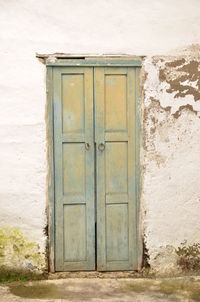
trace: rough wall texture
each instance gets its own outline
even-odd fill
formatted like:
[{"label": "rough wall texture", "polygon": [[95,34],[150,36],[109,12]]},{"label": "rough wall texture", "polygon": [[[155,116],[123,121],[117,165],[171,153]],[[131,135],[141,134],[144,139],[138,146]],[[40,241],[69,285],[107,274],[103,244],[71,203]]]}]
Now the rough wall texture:
[{"label": "rough wall texture", "polygon": [[[144,136],[141,163],[143,167],[142,210],[142,225],[152,268],[158,270],[174,268],[176,263],[177,255],[174,251],[185,239],[191,244],[200,240],[199,211],[200,146],[199,141],[199,69],[198,46],[188,49],[187,45],[200,43],[200,35],[199,0],[179,0],[151,1],[87,0],[83,1],[75,0],[38,1],[28,0],[12,1],[0,0],[0,63],[1,67],[0,80],[0,100],[1,104],[0,137],[0,213],[1,234],[0,251],[1,264],[13,267],[18,263],[20,267],[42,269],[46,268],[45,255],[46,236],[43,231],[46,227],[46,185],[47,165],[46,161],[45,88],[45,67],[35,57],[35,52],[44,53],[64,52],[69,53],[128,53],[148,56],[144,61],[143,67],[146,77],[142,107],[144,116],[143,131]],[[174,53],[175,57],[153,57],[157,55],[168,55]],[[20,253],[17,248],[22,240],[24,247]]]},{"label": "rough wall texture", "polygon": [[178,270],[177,264],[178,256],[175,250],[186,241],[185,245],[191,245],[200,242],[200,188],[199,184],[200,170],[200,143],[199,139],[200,123],[200,90],[199,49],[194,49],[191,53],[185,56],[163,57],[146,58],[144,62],[144,67],[146,74],[146,79],[144,85],[144,108],[143,131],[143,191],[142,204],[145,211],[144,218],[144,223],[147,249],[150,257],[150,265],[155,271],[170,272]]}]

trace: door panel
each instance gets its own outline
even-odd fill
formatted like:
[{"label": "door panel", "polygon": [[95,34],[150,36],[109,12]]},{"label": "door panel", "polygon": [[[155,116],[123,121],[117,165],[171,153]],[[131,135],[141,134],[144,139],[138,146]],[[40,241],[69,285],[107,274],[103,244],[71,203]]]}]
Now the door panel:
[{"label": "door panel", "polygon": [[84,204],[82,205],[70,205],[64,206],[64,261],[86,261],[86,254],[87,256],[86,249],[87,244],[86,231],[86,226],[85,222],[86,218],[86,208]]},{"label": "door panel", "polygon": [[111,205],[106,205],[106,231],[107,229],[106,236],[106,258],[108,262],[111,261],[128,261],[129,256],[128,247],[128,242],[129,238],[128,233],[128,205],[126,204],[109,204]]},{"label": "door panel", "polygon": [[136,222],[136,203],[135,148],[135,93],[136,77],[134,68],[115,68],[97,67],[94,74],[95,92],[95,134],[97,162],[97,267],[99,271],[114,270],[126,270],[137,269],[137,257],[136,234],[137,227]]},{"label": "door panel", "polygon": [[128,182],[128,174],[127,157],[128,153],[127,146],[127,142],[106,142],[105,155],[105,167],[106,171],[105,172],[106,192],[106,196],[108,195],[127,194],[128,188],[127,186]]},{"label": "door panel", "polygon": [[105,74],[105,128],[106,132],[119,131],[126,131],[127,129],[127,106],[126,87],[127,83],[126,75],[124,74]]},{"label": "door panel", "polygon": [[84,132],[85,118],[84,101],[85,103],[84,96],[84,74],[64,74],[62,77],[62,109],[63,133],[74,132]]},{"label": "door panel", "polygon": [[55,233],[56,240],[55,255],[55,263],[56,271],[73,270],[90,270],[95,269],[95,263],[94,198],[94,149],[93,126],[93,68],[72,68],[54,68],[53,76],[54,86],[54,93],[53,97],[54,103],[54,141],[55,163]]},{"label": "door panel", "polygon": [[71,195],[78,195],[76,194],[83,196],[85,195],[85,172],[86,166],[85,168],[86,163],[85,158],[86,154],[85,149],[85,144],[83,143],[64,143],[62,153],[63,151],[63,192],[64,196]]}]

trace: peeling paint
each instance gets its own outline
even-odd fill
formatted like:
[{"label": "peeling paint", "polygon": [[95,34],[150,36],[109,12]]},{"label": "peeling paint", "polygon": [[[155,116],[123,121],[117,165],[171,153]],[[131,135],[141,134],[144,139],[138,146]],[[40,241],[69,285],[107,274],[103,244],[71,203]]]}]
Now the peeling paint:
[{"label": "peeling paint", "polygon": [[144,71],[146,79],[143,88],[143,151],[141,160],[143,164],[143,187],[142,191],[143,225],[151,270],[157,273],[168,274],[175,274],[184,273],[178,263],[178,257],[176,250],[184,240],[188,240],[188,245],[192,246],[195,242],[200,240],[199,224],[200,214],[200,194],[199,187],[200,167],[200,146],[199,142],[200,116],[199,81],[200,77],[199,72],[199,63],[200,61],[198,57],[193,58],[191,54],[183,57],[179,56],[146,58],[144,62]]},{"label": "peeling paint", "polygon": [[180,106],[179,110],[175,113],[173,115],[175,119],[176,117],[176,119],[181,115],[181,111],[184,109],[186,109],[191,112],[194,112],[196,114],[199,112],[195,110],[194,110],[192,106],[193,105],[188,104],[186,105]]},{"label": "peeling paint", "polygon": [[186,63],[184,58],[183,60],[178,60],[170,62],[165,63],[165,68],[161,68],[159,72],[159,78],[161,81],[165,81],[169,84],[169,88],[166,89],[166,92],[171,93],[175,92],[174,97],[174,98],[183,97],[187,96],[185,95],[189,95],[193,96],[195,101],[196,101],[200,100],[200,91],[199,93],[200,85],[200,81],[199,62],[193,60]]},{"label": "peeling paint", "polygon": [[148,104],[152,98],[159,100],[161,107],[168,110],[171,108],[171,114],[174,114],[182,108],[182,106],[191,105],[187,108],[199,114],[200,110],[200,83],[199,60],[188,57],[184,58],[171,57],[161,58],[156,57],[154,58],[146,58],[144,65],[145,70],[147,74],[147,79],[144,86],[145,92],[145,103]]}]

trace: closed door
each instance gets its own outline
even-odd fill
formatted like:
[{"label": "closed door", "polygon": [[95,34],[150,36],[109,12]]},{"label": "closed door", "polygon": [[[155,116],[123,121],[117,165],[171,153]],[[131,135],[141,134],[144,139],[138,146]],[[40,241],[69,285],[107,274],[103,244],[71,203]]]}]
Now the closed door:
[{"label": "closed door", "polygon": [[92,270],[106,271],[121,270],[130,270],[138,268],[137,223],[137,194],[136,189],[137,185],[136,170],[136,107],[138,74],[137,68],[131,67],[53,67],[53,74],[54,134],[55,195],[55,271]]}]

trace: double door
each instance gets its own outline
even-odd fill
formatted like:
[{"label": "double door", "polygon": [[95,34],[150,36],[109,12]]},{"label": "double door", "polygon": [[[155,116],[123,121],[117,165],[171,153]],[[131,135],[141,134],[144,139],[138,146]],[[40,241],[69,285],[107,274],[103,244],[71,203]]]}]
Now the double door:
[{"label": "double door", "polygon": [[137,239],[138,235],[137,216],[137,166],[136,113],[138,73],[138,68],[132,67],[53,67],[53,100],[54,134],[55,199],[55,271],[91,270],[105,271],[122,270],[138,269],[138,248]]}]

